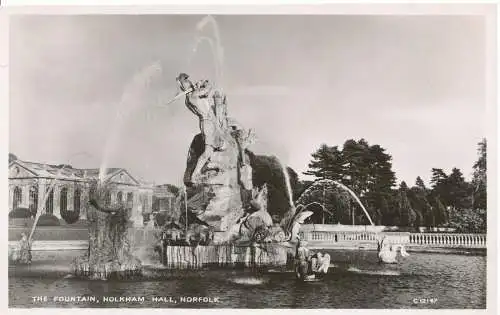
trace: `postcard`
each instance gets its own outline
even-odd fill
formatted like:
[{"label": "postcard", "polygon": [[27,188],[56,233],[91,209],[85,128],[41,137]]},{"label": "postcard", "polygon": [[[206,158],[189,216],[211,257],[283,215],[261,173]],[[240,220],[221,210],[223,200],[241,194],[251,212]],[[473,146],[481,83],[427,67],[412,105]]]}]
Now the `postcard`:
[{"label": "postcard", "polygon": [[4,68],[8,76],[8,184],[4,202],[8,205],[8,305],[10,309],[88,308],[263,309],[475,309],[495,313],[496,237],[496,180],[495,7],[491,5],[333,5],[325,6],[242,7],[190,9],[141,7],[103,10],[97,7],[6,8],[8,58]]}]

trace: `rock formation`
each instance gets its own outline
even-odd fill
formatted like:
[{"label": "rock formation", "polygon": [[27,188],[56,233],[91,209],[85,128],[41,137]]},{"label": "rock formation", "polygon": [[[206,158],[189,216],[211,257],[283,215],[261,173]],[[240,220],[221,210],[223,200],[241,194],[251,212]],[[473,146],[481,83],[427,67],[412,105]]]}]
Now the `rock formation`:
[{"label": "rock formation", "polygon": [[185,103],[188,109],[199,118],[200,134],[194,136],[189,149],[184,179],[187,197],[187,212],[196,218],[187,221],[190,227],[193,223],[204,225],[216,233],[215,242],[219,243],[232,242],[280,242],[286,240],[287,228],[294,216],[295,209],[288,196],[283,168],[275,157],[259,156],[252,153],[248,148],[254,140],[253,132],[242,127],[227,116],[227,98],[206,80],[192,83],[186,74],[180,74],[177,80],[181,89],[186,95]]}]

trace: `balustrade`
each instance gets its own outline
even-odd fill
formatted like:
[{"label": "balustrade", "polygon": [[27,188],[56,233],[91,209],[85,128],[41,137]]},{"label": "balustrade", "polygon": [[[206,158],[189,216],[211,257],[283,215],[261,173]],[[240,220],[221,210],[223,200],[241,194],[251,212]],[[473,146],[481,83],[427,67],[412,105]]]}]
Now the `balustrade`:
[{"label": "balustrade", "polygon": [[326,242],[331,243],[352,242],[375,243],[383,235],[388,242],[395,244],[404,244],[424,246],[435,247],[449,247],[486,248],[486,234],[470,234],[448,233],[414,233],[392,232],[383,232],[379,234],[372,232],[342,231],[306,231],[300,233],[301,238],[313,242]]},{"label": "balustrade", "polygon": [[410,235],[410,244],[413,245],[431,246],[440,247],[460,247],[483,248],[486,246],[486,234],[460,234],[456,233],[452,234],[446,233],[414,233]]}]

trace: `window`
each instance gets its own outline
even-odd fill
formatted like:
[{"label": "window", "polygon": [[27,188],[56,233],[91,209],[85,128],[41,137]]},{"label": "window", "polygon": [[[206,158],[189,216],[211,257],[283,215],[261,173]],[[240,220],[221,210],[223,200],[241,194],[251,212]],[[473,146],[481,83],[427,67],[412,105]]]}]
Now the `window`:
[{"label": "window", "polygon": [[107,206],[111,205],[111,195],[110,191],[106,191],[105,194],[105,206]]},{"label": "window", "polygon": [[67,211],[67,202],[68,194],[68,190],[65,186],[65,188],[62,188],[60,194],[60,210],[63,211]]},{"label": "window", "polygon": [[128,192],[127,195],[127,207],[133,208],[133,194],[132,192]]},{"label": "window", "polygon": [[76,189],[74,193],[73,203],[73,207],[75,211],[80,211],[81,193],[80,189]]},{"label": "window", "polygon": [[14,189],[13,194],[13,210],[14,210],[20,206],[22,201],[22,191],[20,187],[16,186]]},{"label": "window", "polygon": [[141,197],[142,201],[142,209],[143,213],[145,213],[149,212],[148,205],[148,199],[146,195],[142,195]]},{"label": "window", "polygon": [[29,208],[31,213],[33,214],[37,213],[38,201],[38,186],[31,186],[30,189],[30,195]]},{"label": "window", "polygon": [[53,189],[51,189],[48,196],[46,200],[45,207],[45,213],[49,214],[53,214],[53,205],[54,193]]},{"label": "window", "polygon": [[117,203],[119,203],[119,204],[123,203],[123,194],[121,191],[117,193]]}]

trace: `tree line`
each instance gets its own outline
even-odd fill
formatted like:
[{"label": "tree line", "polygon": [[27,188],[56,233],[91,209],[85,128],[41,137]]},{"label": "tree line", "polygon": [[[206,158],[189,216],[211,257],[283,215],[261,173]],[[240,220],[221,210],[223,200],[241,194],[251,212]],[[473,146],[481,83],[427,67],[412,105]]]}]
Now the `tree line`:
[{"label": "tree line", "polygon": [[[291,177],[296,182],[294,196],[296,200],[308,188],[312,188],[313,192],[307,191],[310,195],[309,202],[316,197],[316,202],[325,206],[328,215],[323,215],[323,223],[342,224],[369,224],[365,214],[351,198],[349,202],[340,202],[338,189],[311,187],[314,182],[323,179],[333,180],[343,184],[352,189],[361,200],[374,222],[379,225],[407,227],[411,229],[419,227],[449,227],[461,232],[486,232],[486,139],[482,139],[478,144],[478,159],[472,166],[473,176],[471,181],[467,181],[460,169],[454,167],[448,175],[442,168],[431,168],[430,188],[426,186],[419,175],[411,186],[404,181],[397,183],[395,173],[392,169],[392,157],[381,145],[371,145],[364,139],[357,140],[349,139],[341,147],[322,144],[313,154],[305,175],[313,176],[316,181],[299,181],[297,176]],[[318,191],[315,196],[314,189]]]}]

